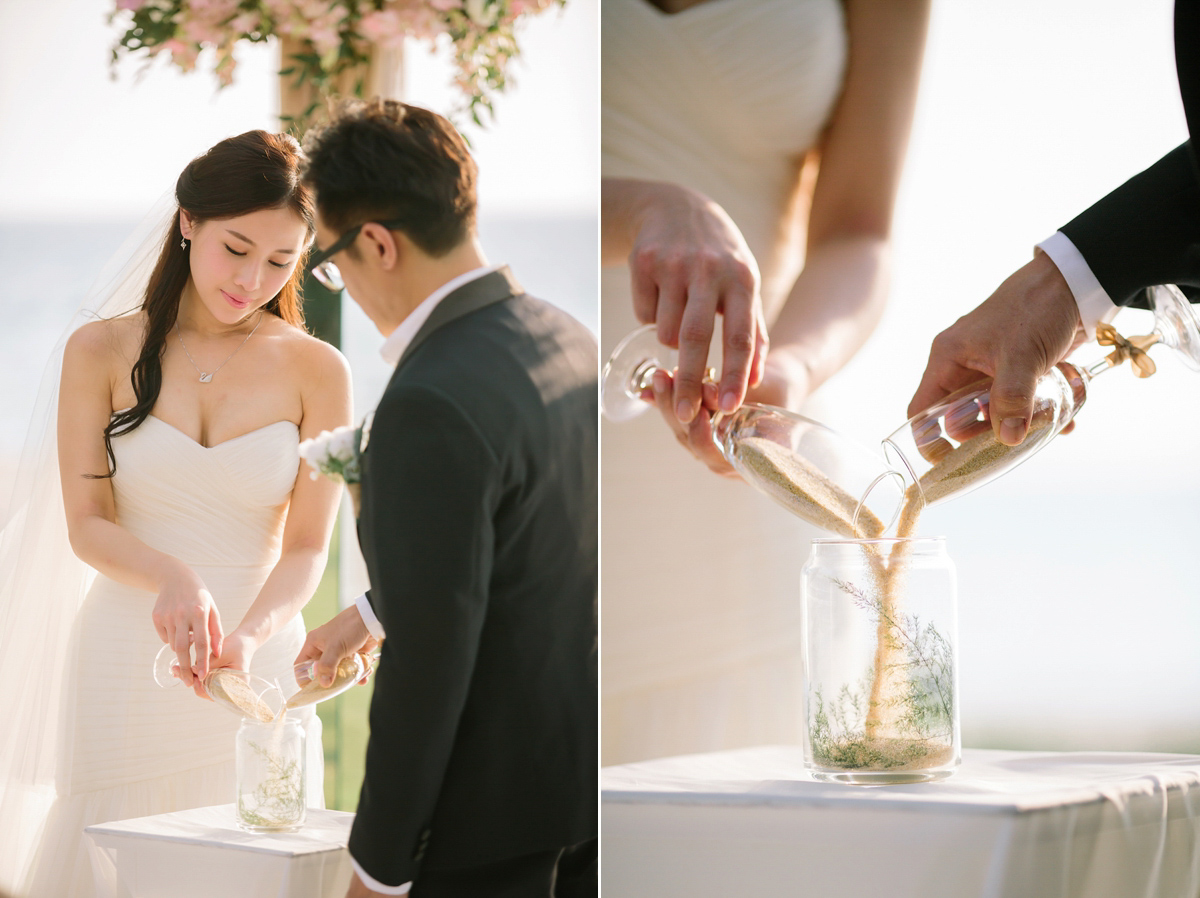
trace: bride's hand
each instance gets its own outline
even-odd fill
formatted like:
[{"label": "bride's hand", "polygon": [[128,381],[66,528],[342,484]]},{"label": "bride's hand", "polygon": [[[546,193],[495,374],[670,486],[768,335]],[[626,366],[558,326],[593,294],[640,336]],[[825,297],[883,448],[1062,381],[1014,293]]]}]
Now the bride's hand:
[{"label": "bride's hand", "polygon": [[691,423],[702,407],[701,386],[717,315],[723,316],[722,365],[718,395],[719,407],[730,412],[742,403],[748,386],[760,382],[768,341],[759,292],[760,279],[757,264],[736,224],[720,206],[703,195],[676,185],[654,182],[625,182],[626,190],[633,194],[628,200],[632,247],[628,257],[635,315],[643,323],[656,323],[659,342],[679,349],[674,413],[681,424]]},{"label": "bride's hand", "polygon": [[[196,678],[202,680],[208,674],[210,655],[219,655],[222,649],[223,636],[218,609],[211,595],[200,578],[186,565],[181,563],[160,583],[159,594],[152,613],[153,624],[161,639],[175,649],[179,662],[179,678],[190,687]],[[190,649],[194,643],[196,661],[193,669]]]},{"label": "bride's hand", "polygon": [[[739,476],[725,458],[712,435],[711,418],[716,409],[716,385],[704,383],[702,407],[696,417],[687,425],[681,424],[674,413],[676,388],[673,376],[662,370],[655,372],[651,394],[643,397],[655,404],[680,444],[716,473],[731,477]],[[810,378],[802,360],[790,352],[781,350],[770,353],[765,361],[763,381],[747,393],[747,400],[763,404],[795,409],[807,397]]]},{"label": "bride's hand", "polygon": [[[216,670],[224,668],[231,668],[242,671],[249,671],[252,658],[259,645],[256,639],[236,629],[224,638],[220,654],[211,660],[211,669]],[[202,697],[206,697],[197,683],[194,690]]]},{"label": "bride's hand", "polygon": [[700,410],[688,424],[682,424],[675,413],[677,392],[675,378],[661,369],[654,373],[652,384],[652,400],[680,444],[713,471],[724,476],[737,477],[736,472],[725,459],[713,437],[711,425],[711,418],[716,409],[717,386],[710,383],[702,383],[702,400]]}]

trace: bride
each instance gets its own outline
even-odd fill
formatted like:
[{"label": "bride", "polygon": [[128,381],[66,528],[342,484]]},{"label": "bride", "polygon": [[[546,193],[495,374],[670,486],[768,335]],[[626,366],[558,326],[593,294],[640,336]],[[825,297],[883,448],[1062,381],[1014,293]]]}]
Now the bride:
[{"label": "bride", "polygon": [[[708,473],[733,474],[710,437],[709,411],[734,409],[744,396],[827,419],[808,399],[812,391],[841,368],[869,336],[885,305],[892,210],[916,95],[929,0],[605,0],[602,12],[602,353],[640,323],[655,322],[660,342],[681,346],[678,379],[659,373],[652,388],[657,409],[631,422],[603,424],[602,758],[605,764],[801,739],[799,577],[808,540],[824,534],[785,513],[740,482]],[[724,352],[720,386],[701,395],[700,377],[718,312]]]},{"label": "bride", "polygon": [[[339,498],[338,487],[326,478],[311,479],[299,470],[298,441],[350,422],[350,372],[340,352],[304,332],[298,285],[314,230],[312,197],[300,181],[301,151],[291,137],[253,131],[220,142],[187,165],[177,182],[168,220],[99,302],[98,315],[74,329],[63,349],[59,389],[41,402],[45,435],[28,459],[36,470],[0,538],[0,661],[5,691],[0,707],[6,727],[0,747],[0,884],[36,896],[92,895],[93,879],[83,828],[94,823],[231,802],[234,792],[233,751],[238,719],[220,706],[154,684],[150,668],[161,642],[173,646],[181,659],[181,677],[195,688],[210,669],[233,666],[271,679],[284,674],[306,638],[300,613],[321,577]],[[322,752],[319,721],[308,711],[309,803],[321,803]]]}]

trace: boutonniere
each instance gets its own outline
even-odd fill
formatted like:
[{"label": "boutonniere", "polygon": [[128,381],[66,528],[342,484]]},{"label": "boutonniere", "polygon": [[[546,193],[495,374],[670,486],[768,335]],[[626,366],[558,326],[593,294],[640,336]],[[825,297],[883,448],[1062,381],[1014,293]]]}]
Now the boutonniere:
[{"label": "boutonniere", "polygon": [[331,480],[345,484],[352,500],[356,517],[360,512],[361,494],[362,455],[368,443],[373,416],[372,411],[359,426],[348,425],[329,431],[323,431],[316,437],[302,441],[299,446],[300,457],[311,467],[310,478],[316,480],[319,473]]}]

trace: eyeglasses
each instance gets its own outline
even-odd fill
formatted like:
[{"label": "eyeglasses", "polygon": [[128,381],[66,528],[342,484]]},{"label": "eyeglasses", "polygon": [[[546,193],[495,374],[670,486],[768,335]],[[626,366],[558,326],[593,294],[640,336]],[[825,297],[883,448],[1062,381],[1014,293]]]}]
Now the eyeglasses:
[{"label": "eyeglasses", "polygon": [[[334,292],[341,291],[346,287],[343,278],[337,267],[331,260],[334,255],[350,246],[356,238],[364,225],[371,222],[364,222],[345,232],[331,247],[314,255],[309,262],[309,269],[315,278],[324,286]],[[398,229],[408,222],[395,220],[375,222],[388,229]]]}]

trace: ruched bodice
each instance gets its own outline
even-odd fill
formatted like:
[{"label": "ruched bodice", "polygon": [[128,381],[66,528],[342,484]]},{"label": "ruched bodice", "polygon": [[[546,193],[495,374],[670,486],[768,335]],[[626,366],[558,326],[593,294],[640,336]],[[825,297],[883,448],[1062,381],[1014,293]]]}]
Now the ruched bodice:
[{"label": "ruched bodice", "polygon": [[191,564],[266,565],[278,559],[285,511],[298,472],[298,428],[291,421],[279,421],[208,448],[161,419],[150,415],[137,429],[112,439],[117,466],[113,487],[118,523],[146,544]]},{"label": "ruched bodice", "polygon": [[602,163],[604,176],[666,181],[694,188],[720,204],[738,224],[764,275],[762,295],[770,319],[778,310],[802,264],[803,231],[790,215],[801,158],[816,142],[838,98],[847,58],[843,10],[838,0],[710,0],[668,16],[645,0],[605,0],[603,11]]},{"label": "ruched bodice", "polygon": [[[799,576],[810,538],[821,534],[736,480],[716,477],[677,444],[658,413],[652,411],[632,421],[602,424],[603,750],[604,764],[771,742],[796,742],[800,739]],[[818,141],[838,101],[849,54],[843,9],[839,0],[709,0],[668,16],[645,0],[604,0],[602,11],[602,175],[672,183],[695,189],[721,205],[740,229],[760,268],[764,309],[769,324],[777,316],[803,266],[806,224],[798,191],[801,160]],[[609,352],[635,325],[627,266],[604,269],[602,280],[602,352]]]},{"label": "ruched bodice", "polygon": [[[157,595],[132,587],[98,574],[73,624],[66,684],[63,747],[59,754],[55,798],[30,876],[29,894],[92,896],[92,868],[81,840],[83,827],[95,823],[232,802],[234,741],[238,717],[182,687],[162,689],[152,679],[153,661],[162,644],[151,618]],[[185,562],[206,586],[219,612],[223,632],[228,636],[255,601],[279,559],[286,514],[299,467],[299,432],[294,422],[279,421],[209,448],[153,415],[133,430],[111,440],[118,468],[112,481],[118,524],[146,544]],[[298,614],[283,625],[254,653],[249,670],[269,681],[286,678],[306,636]],[[320,722],[311,708],[289,712],[302,720],[308,736],[307,775],[309,805],[322,806],[323,759]]]}]

